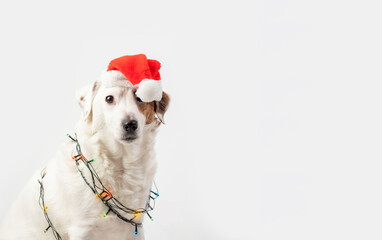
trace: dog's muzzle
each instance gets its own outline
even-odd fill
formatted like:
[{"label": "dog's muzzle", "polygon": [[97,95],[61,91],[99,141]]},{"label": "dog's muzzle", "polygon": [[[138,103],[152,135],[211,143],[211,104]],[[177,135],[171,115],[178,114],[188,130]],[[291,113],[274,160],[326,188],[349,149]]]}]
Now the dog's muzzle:
[{"label": "dog's muzzle", "polygon": [[125,134],[123,139],[126,140],[131,141],[137,138],[136,133],[137,128],[138,130],[138,122],[135,120],[126,120],[122,122],[122,126],[125,131]]}]

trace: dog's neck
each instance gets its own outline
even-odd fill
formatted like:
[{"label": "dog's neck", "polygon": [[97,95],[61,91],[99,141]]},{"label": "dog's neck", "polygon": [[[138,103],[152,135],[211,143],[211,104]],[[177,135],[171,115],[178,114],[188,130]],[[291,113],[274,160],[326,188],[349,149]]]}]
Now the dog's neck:
[{"label": "dog's neck", "polygon": [[91,159],[95,159],[93,165],[104,184],[111,191],[114,196],[128,204],[130,208],[144,208],[146,203],[153,179],[156,169],[156,165],[154,147],[156,133],[155,129],[148,127],[138,141],[123,145],[115,143],[112,139],[108,139],[107,134],[101,130],[96,132],[86,131],[90,128],[77,128],[77,137],[81,147],[82,151],[86,158]]}]

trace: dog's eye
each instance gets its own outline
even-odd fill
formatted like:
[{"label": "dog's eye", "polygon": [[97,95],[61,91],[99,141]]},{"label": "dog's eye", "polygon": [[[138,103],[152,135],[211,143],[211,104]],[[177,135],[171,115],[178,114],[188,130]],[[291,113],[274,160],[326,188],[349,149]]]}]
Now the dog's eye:
[{"label": "dog's eye", "polygon": [[114,97],[110,95],[108,95],[105,99],[106,102],[110,104],[113,103],[114,99]]},{"label": "dog's eye", "polygon": [[137,102],[142,103],[143,101],[138,97],[136,97]]}]

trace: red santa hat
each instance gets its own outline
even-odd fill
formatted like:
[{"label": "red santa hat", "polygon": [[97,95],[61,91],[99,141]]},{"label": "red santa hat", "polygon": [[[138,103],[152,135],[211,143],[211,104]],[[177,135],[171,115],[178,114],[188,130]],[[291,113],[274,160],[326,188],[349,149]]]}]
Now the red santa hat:
[{"label": "red santa hat", "polygon": [[117,58],[111,61],[106,72],[102,74],[101,79],[102,83],[107,87],[120,86],[130,87],[133,86],[137,88],[136,94],[143,102],[160,101],[162,97],[162,91],[161,80],[159,70],[161,66],[158,61],[149,59],[143,54],[136,55],[128,55]]}]

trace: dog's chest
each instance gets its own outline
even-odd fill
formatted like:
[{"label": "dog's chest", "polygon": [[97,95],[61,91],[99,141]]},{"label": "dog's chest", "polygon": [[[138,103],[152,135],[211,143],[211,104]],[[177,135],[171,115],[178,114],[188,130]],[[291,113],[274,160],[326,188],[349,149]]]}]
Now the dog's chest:
[{"label": "dog's chest", "polygon": [[106,168],[102,177],[104,179],[104,183],[106,187],[116,199],[126,204],[126,207],[133,209],[144,208],[147,202],[149,196],[150,190],[152,183],[155,170],[155,166],[143,166],[144,164],[132,164],[127,167],[128,168],[123,170],[112,168]]},{"label": "dog's chest", "polygon": [[[87,230],[89,238],[93,240],[102,239],[114,240],[127,239],[140,239],[143,235],[143,231],[141,226],[138,227],[138,235],[140,236],[135,235],[135,225],[125,221],[117,216],[114,212],[99,199],[96,197],[90,202],[83,217],[88,219],[86,220],[88,229]],[[146,206],[148,194],[139,194],[139,192],[132,193],[127,189],[118,189],[120,190],[113,193],[116,200],[127,208],[134,209],[144,209]],[[114,207],[114,210],[124,218],[129,219],[133,219],[133,222],[142,224],[144,215],[137,217],[133,215],[135,214],[127,213],[120,209]]]},{"label": "dog's chest", "polygon": [[93,221],[89,223],[86,236],[90,239],[95,240],[102,240],[106,239],[109,240],[132,239],[139,239],[143,234],[143,230],[141,233],[139,230],[136,236],[134,232],[135,228],[132,224],[125,222],[121,220],[116,216],[111,215],[105,218],[101,218],[93,219]]},{"label": "dog's chest", "polygon": [[[116,200],[126,208],[135,210],[140,209],[145,209],[149,197],[152,180],[155,170],[147,166],[135,164],[136,165],[129,165],[127,171],[123,171],[113,168],[104,168],[104,171],[100,171],[100,176],[105,186],[111,193],[114,200]],[[89,239],[106,239],[110,240],[115,239],[122,239],[123,236],[127,239],[134,239],[140,236],[135,236],[135,227],[134,225],[119,218],[113,211],[117,211],[123,218],[132,219],[136,223],[142,223],[143,219],[143,215],[138,217],[124,211],[117,207],[110,210],[110,208],[102,201],[103,199],[94,195],[89,195],[85,196],[82,196],[90,200],[84,210],[82,208],[84,218],[88,218],[86,221],[89,228],[89,233],[92,237]],[[110,201],[109,201],[113,206],[117,206]],[[143,232],[139,231],[141,227],[139,227],[138,232]],[[133,237],[126,237],[131,235]]]}]

